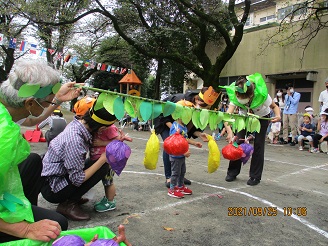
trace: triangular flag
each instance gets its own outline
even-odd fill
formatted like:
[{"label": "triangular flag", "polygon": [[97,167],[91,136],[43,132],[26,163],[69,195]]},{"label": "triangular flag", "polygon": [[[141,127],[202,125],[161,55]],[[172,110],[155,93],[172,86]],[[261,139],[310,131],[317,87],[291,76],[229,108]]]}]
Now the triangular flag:
[{"label": "triangular flag", "polygon": [[26,48],[27,42],[26,41],[22,41],[20,45],[20,51],[24,52]]},{"label": "triangular flag", "polygon": [[52,55],[54,55],[55,51],[55,49],[48,49],[49,53]]},{"label": "triangular flag", "polygon": [[69,62],[69,61],[71,57],[71,55],[70,54],[66,55],[66,57],[64,58],[64,62]]},{"label": "triangular flag", "polygon": [[120,67],[118,67],[115,69],[115,73],[118,74],[120,70]]},{"label": "triangular flag", "polygon": [[96,66],[96,62],[95,61],[91,61],[90,66],[91,69],[94,69]]},{"label": "triangular flag", "polygon": [[103,63],[101,66],[101,70],[104,71],[106,70],[106,64]]},{"label": "triangular flag", "polygon": [[0,45],[3,45],[3,39],[4,35],[0,33]]},{"label": "triangular flag", "polygon": [[90,63],[90,60],[86,60],[84,64],[85,67],[89,67]]},{"label": "triangular flag", "polygon": [[36,44],[30,44],[30,53],[32,54],[36,54],[36,50],[37,46]]},{"label": "triangular flag", "polygon": [[107,72],[111,72],[111,65],[108,65],[107,70]]},{"label": "triangular flag", "polygon": [[120,74],[124,74],[127,70],[127,68],[121,68]]},{"label": "triangular flag", "polygon": [[101,63],[98,63],[97,66],[97,70],[100,70],[101,68]]},{"label": "triangular flag", "polygon": [[62,52],[58,52],[56,56],[54,58],[55,61],[60,60],[62,57]]},{"label": "triangular flag", "polygon": [[47,49],[43,47],[44,48],[41,48],[40,52],[40,56],[42,56],[46,55]]},{"label": "triangular flag", "polygon": [[76,62],[78,66],[80,66],[84,63],[83,60],[77,60],[77,62]]},{"label": "triangular flag", "polygon": [[111,71],[113,73],[115,73],[116,67],[114,66],[112,66]]},{"label": "triangular flag", "polygon": [[77,58],[77,56],[73,56],[70,60],[70,61],[71,64],[75,64],[77,61],[78,56]]},{"label": "triangular flag", "polygon": [[10,38],[9,44],[8,48],[11,49],[15,49],[16,47],[16,38]]}]

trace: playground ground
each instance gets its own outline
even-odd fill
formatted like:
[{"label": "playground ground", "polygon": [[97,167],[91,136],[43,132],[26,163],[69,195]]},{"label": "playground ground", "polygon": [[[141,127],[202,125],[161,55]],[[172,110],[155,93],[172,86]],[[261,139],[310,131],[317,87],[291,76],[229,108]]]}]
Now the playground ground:
[{"label": "playground ground", "polygon": [[[119,223],[125,225],[128,238],[133,245],[143,246],[158,245],[244,245],[271,245],[328,245],[328,154],[313,154],[288,145],[271,145],[266,142],[265,163],[261,184],[252,187],[246,184],[248,178],[249,162],[243,167],[241,173],[234,182],[228,183],[225,179],[228,162],[221,155],[221,165],[215,173],[209,174],[207,170],[208,149],[206,142],[201,149],[191,147],[192,156],[187,159],[187,176],[192,182],[193,195],[180,199],[175,199],[168,196],[164,180],[162,159],[160,155],[156,170],[151,171],[146,169],[143,164],[145,145],[150,135],[148,131],[134,131],[130,128],[124,129],[133,139],[133,143],[128,143],[133,151],[124,171],[119,177],[115,176],[117,210],[103,213],[98,213],[93,210],[93,204],[101,199],[104,194],[101,182],[94,188],[95,194],[91,201],[82,207],[91,214],[91,220],[79,222],[69,221],[69,229],[85,228],[99,226],[107,226],[116,234]],[[31,143],[31,151],[43,154],[47,148],[46,143]],[[40,206],[55,210],[57,204],[51,204],[44,200],[40,194],[39,202]],[[220,149],[226,145],[225,139],[218,142]],[[71,113],[66,113],[65,117],[69,120],[73,117]]]}]

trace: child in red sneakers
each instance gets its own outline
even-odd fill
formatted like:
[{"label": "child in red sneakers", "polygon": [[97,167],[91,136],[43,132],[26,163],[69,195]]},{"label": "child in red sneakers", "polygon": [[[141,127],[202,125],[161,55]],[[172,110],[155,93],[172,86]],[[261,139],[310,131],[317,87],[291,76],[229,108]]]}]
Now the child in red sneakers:
[{"label": "child in red sneakers", "polygon": [[[185,157],[189,157],[190,156],[190,152],[188,149],[188,152],[181,156],[176,156],[170,155],[169,157],[171,164],[171,170],[172,174],[171,177],[170,187],[168,190],[168,195],[175,198],[183,198],[185,194],[186,195],[191,195],[192,191],[184,185],[184,178],[186,171]],[[181,119],[176,119],[178,120],[174,121],[170,129],[170,135],[174,134],[175,132],[179,132],[181,135],[187,139],[188,143],[200,148],[203,147],[201,143],[191,139],[188,139],[187,131],[187,127],[183,123]]]}]

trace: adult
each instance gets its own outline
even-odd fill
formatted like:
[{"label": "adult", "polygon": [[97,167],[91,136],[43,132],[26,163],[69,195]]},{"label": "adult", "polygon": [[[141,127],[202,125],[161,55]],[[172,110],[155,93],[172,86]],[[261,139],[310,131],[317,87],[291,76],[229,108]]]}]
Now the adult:
[{"label": "adult", "polygon": [[298,123],[297,114],[299,102],[301,97],[300,93],[294,91],[294,88],[292,84],[287,84],[286,87],[287,93],[285,96],[285,105],[283,113],[283,139],[282,144],[287,144],[288,142],[289,127],[290,127],[292,136],[290,145],[295,147],[296,143],[296,139]]},{"label": "adult", "polygon": [[284,96],[283,89],[278,89],[276,95],[273,100],[276,103],[278,103],[281,113],[281,117],[282,116],[284,107],[285,107],[285,100]]},{"label": "adult", "polygon": [[50,129],[46,131],[45,136],[48,146],[49,146],[50,141],[53,139],[62,132],[65,128],[67,124],[66,119],[64,118],[62,113],[60,109],[56,109],[51,116],[50,116],[45,120],[41,122],[38,126],[41,129],[45,127],[47,125],[49,125]]},{"label": "adult", "polygon": [[[219,96],[219,94],[211,87],[203,87],[199,93],[196,93],[192,91],[188,91],[184,94],[177,94],[171,95],[162,101],[168,101],[176,103],[179,101],[184,100],[190,103],[193,107],[197,108],[208,109],[213,105]],[[163,141],[170,136],[170,129],[174,120],[170,115],[165,117],[162,115],[154,120],[154,126],[156,134],[160,134]],[[197,129],[193,124],[191,120],[187,125],[188,133],[188,138],[195,138],[200,137],[204,142],[208,141],[205,133],[203,133],[201,129]],[[169,155],[163,150],[163,158],[165,178],[166,178],[165,184],[168,189],[170,187],[171,169],[171,163],[169,159]],[[184,179],[184,184],[190,185],[191,181],[185,178]]]},{"label": "adult", "polygon": [[[0,84],[0,120],[1,124],[0,141],[2,152],[0,159],[0,197],[8,201],[0,204],[0,243],[26,238],[46,242],[56,238],[62,230],[66,230],[68,226],[67,219],[63,216],[53,211],[37,207],[37,200],[43,181],[41,177],[42,164],[41,157],[36,154],[30,154],[30,147],[26,140],[22,138],[18,123],[33,124],[39,123],[50,115],[58,106],[62,101],[69,101],[78,96],[82,89],[74,88],[74,82],[70,82],[61,86],[60,79],[60,74],[45,63],[38,61],[17,61],[10,73],[8,79]],[[18,198],[16,205],[11,199],[7,200],[8,194]],[[7,203],[11,204],[11,206],[3,206]]]},{"label": "adult", "polygon": [[92,108],[80,119],[76,116],[73,121],[69,123],[62,133],[52,140],[43,159],[43,167],[41,175],[46,178],[43,186],[41,192],[44,198],[51,203],[59,203],[57,207],[57,212],[72,220],[87,220],[91,217],[79,207],[82,196],[98,183],[109,171],[109,164],[107,164],[106,154],[104,151],[96,162],[86,158],[92,143],[92,135],[114,124],[117,119],[104,108],[96,110]]},{"label": "adult", "polygon": [[[264,80],[260,74],[256,73],[245,78],[240,78],[229,86],[225,86],[230,100],[229,108],[228,108],[227,113],[234,113],[235,108],[239,106],[239,114],[245,115],[249,112],[261,117],[259,120],[261,125],[260,132],[255,134],[254,145],[254,152],[253,152],[250,166],[249,177],[250,177],[246,184],[253,186],[259,184],[262,176],[263,169],[266,131],[269,123],[269,120],[263,118],[270,118],[270,110],[272,109],[275,115],[271,122],[277,122],[281,120],[279,107],[274,103],[272,99],[268,94],[267,88]],[[242,161],[240,160],[230,161],[227,173],[225,180],[228,182],[233,182],[240,173]],[[226,121],[224,124],[228,134],[226,139],[229,143],[234,140],[233,133],[231,128]],[[238,139],[244,139],[246,134],[247,134],[245,129],[237,133],[237,139],[238,143],[243,142]]]},{"label": "adult", "polygon": [[321,92],[319,96],[319,100],[318,100],[320,103],[320,112],[324,112],[327,107],[328,109],[328,76],[325,81],[325,85],[326,89]]}]

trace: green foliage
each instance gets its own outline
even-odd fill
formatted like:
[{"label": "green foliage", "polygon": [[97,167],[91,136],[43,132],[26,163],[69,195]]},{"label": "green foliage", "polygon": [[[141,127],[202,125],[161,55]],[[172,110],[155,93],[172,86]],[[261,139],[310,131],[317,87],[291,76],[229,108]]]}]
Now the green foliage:
[{"label": "green foliage", "polygon": [[94,74],[90,82],[93,86],[93,87],[105,90],[115,91],[119,92],[119,83],[117,83],[121,80],[122,76],[122,75],[111,73],[104,71],[99,71],[95,73]]}]

